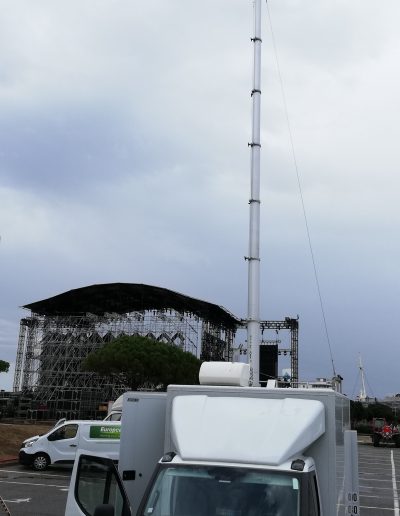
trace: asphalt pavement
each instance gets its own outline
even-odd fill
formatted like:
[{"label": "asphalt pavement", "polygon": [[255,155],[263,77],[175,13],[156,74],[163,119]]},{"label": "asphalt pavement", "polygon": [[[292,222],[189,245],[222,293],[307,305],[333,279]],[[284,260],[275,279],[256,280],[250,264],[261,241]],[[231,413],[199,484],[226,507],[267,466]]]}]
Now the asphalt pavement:
[{"label": "asphalt pavement", "polygon": [[15,463],[3,463],[0,468],[0,495],[12,516],[64,516],[72,466],[53,466],[44,472],[37,472],[19,465]]},{"label": "asphalt pavement", "polygon": [[400,479],[400,448],[395,448],[392,446],[380,446],[376,448],[370,445],[359,445],[359,481],[360,503],[360,512],[361,516],[400,516],[399,507]]}]

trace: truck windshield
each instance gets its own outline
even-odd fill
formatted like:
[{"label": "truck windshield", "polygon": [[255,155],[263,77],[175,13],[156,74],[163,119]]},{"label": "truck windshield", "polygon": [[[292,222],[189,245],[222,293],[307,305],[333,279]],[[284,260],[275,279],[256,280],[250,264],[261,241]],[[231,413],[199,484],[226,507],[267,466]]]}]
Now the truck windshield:
[{"label": "truck windshield", "polygon": [[300,499],[300,481],[295,475],[243,468],[204,466],[191,466],[170,465],[161,468],[141,514],[145,516],[261,516],[295,516],[299,515]]}]

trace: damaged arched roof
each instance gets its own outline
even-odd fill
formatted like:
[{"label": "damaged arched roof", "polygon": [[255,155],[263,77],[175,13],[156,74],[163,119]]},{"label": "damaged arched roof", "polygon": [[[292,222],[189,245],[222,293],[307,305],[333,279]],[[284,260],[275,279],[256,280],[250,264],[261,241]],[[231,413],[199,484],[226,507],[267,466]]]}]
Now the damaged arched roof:
[{"label": "damaged arched roof", "polygon": [[110,283],[89,286],[71,290],[47,299],[24,305],[23,308],[30,309],[34,314],[51,316],[70,315],[89,313],[100,315],[108,313],[116,313],[121,314],[135,311],[158,310],[164,310],[173,309],[181,313],[189,313],[214,324],[229,329],[236,329],[240,324],[240,320],[224,308],[215,304],[193,298],[164,288],[141,284],[123,283]]}]

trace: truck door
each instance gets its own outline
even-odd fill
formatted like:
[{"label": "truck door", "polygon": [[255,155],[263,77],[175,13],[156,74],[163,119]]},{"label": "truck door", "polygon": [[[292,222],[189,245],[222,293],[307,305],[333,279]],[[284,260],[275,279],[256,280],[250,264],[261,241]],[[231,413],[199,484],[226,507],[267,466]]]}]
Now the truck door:
[{"label": "truck door", "polygon": [[48,436],[49,446],[49,454],[52,462],[65,461],[74,462],[78,442],[78,433],[79,425],[74,423],[75,424],[66,424],[59,427]]},{"label": "truck door", "polygon": [[65,516],[95,516],[100,513],[103,516],[131,516],[132,514],[128,499],[113,460],[97,455],[88,455],[86,451],[79,452],[75,462],[68,494]]}]

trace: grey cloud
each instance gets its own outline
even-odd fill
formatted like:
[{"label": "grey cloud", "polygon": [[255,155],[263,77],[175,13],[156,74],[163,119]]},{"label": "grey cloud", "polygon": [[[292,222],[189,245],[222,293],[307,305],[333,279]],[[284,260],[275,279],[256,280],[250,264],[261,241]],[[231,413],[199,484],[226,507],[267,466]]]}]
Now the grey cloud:
[{"label": "grey cloud", "polygon": [[133,117],[129,122],[125,117],[119,118],[118,113],[102,112],[101,107],[91,110],[88,106],[84,107],[75,105],[66,111],[64,107],[57,105],[52,109],[11,114],[0,122],[0,180],[3,185],[29,190],[45,195],[50,192],[61,197],[75,196],[79,197],[84,193],[88,193],[99,184],[118,182],[128,175],[132,177],[142,174],[152,167],[157,167],[170,158],[170,152],[166,146],[160,152],[154,151],[161,135],[154,135],[153,141],[145,130],[135,127],[136,123]]},{"label": "grey cloud", "polygon": [[[0,259],[1,317],[15,329],[2,334],[7,351],[16,347],[19,305],[92,283],[127,281],[157,284],[223,305],[241,317],[246,313],[246,267],[248,214],[251,64],[251,3],[240,0],[182,0],[134,2],[126,0],[13,1],[4,2],[0,26],[0,235]],[[269,0],[299,168],[338,371],[345,376],[347,392],[351,391],[357,371],[357,354],[361,350],[366,369],[373,368],[373,380],[379,395],[398,389],[396,381],[386,376],[387,363],[373,359],[377,341],[385,342],[394,362],[398,354],[393,337],[396,333],[398,234],[397,119],[398,103],[398,2],[390,0],[378,9],[373,1]],[[262,318],[269,319],[300,315],[300,371],[303,378],[330,375],[330,365],[306,237],[270,33],[264,9],[262,108]]]}]

